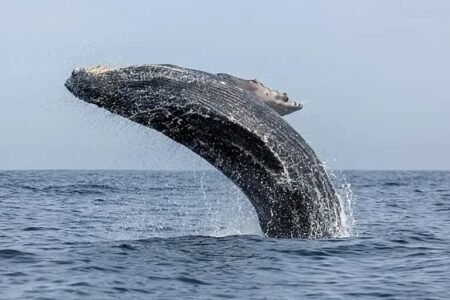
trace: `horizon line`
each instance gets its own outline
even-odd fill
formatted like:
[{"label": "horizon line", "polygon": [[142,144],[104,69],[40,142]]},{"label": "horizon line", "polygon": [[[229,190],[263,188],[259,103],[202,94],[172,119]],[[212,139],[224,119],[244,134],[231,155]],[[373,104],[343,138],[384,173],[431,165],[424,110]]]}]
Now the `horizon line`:
[{"label": "horizon line", "polygon": [[[221,172],[218,170],[213,168],[201,169],[138,169],[116,168],[82,168],[78,169],[74,168],[47,168],[49,169],[41,168],[34,168],[26,169],[28,168],[8,169],[4,169],[0,168],[0,172],[13,171],[144,171],[167,172],[199,172],[208,171]],[[338,168],[334,169],[326,169],[332,171],[359,171],[382,172],[390,171],[393,172],[450,172],[450,169],[386,169],[379,169],[347,168]]]}]

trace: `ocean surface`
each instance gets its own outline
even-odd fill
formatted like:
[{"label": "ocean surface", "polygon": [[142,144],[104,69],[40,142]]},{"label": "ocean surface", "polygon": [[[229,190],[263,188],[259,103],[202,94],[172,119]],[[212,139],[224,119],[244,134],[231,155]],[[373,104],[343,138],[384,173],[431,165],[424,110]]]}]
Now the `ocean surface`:
[{"label": "ocean surface", "polygon": [[1,171],[0,176],[0,299],[204,299],[227,298],[250,299],[450,299],[450,172],[412,172],[354,171],[340,172],[334,176],[347,209],[347,226],[339,237],[327,240],[271,239],[262,236],[253,208],[239,191],[224,177],[216,171],[178,172],[136,171]]}]

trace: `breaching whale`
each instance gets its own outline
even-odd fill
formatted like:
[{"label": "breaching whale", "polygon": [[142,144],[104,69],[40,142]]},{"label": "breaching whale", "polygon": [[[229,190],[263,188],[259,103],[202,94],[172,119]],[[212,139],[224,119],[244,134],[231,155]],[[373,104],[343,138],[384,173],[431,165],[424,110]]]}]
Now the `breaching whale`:
[{"label": "breaching whale", "polygon": [[240,188],[254,206],[262,230],[268,237],[291,238],[323,238],[335,236],[342,226],[341,214],[342,208],[337,194],[323,166],[312,149],[304,140],[281,116],[302,108],[301,104],[289,101],[286,94],[266,87],[256,80],[246,80],[223,73],[214,74],[172,65],[144,65],[140,66],[116,67],[101,66],[75,69],[65,84],[66,88],[78,98],[142,125],[155,129],[199,155],[219,170]]}]

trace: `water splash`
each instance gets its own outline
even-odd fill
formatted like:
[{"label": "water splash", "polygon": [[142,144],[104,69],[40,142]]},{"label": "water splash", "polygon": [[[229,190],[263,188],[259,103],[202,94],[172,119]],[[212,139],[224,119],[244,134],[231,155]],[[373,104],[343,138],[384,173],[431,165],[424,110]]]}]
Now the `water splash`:
[{"label": "water splash", "polygon": [[339,216],[341,223],[340,227],[337,231],[336,238],[347,238],[355,236],[354,228],[355,226],[355,220],[353,212],[354,195],[352,190],[351,185],[347,180],[344,174],[340,171],[333,170],[327,169],[327,171],[336,188],[337,192],[337,197],[339,201],[341,210]]},{"label": "water splash", "polygon": [[[101,211],[95,210],[90,213],[98,217],[107,219],[116,218],[114,225],[108,229],[107,239],[142,239],[154,237],[160,237],[164,238],[178,236],[198,235],[218,237],[234,235],[258,235],[263,236],[254,207],[240,189],[223,175],[216,171],[194,170],[193,172],[169,173],[145,173],[135,179],[138,181],[127,185],[130,189],[134,185],[135,191],[122,191],[116,195],[117,191],[110,195],[109,204]],[[334,226],[336,234],[333,238],[345,238],[352,237],[354,221],[352,208],[353,196],[350,184],[346,182],[345,175],[329,171],[330,177],[335,184],[341,208],[338,222],[329,226]]]},{"label": "water splash", "polygon": [[[250,202],[240,189],[232,183],[229,179],[214,171],[207,174],[204,170],[202,176],[198,179],[203,197],[203,201],[202,205],[206,208],[207,221],[208,229],[205,235],[219,237],[234,235],[263,235],[258,220],[256,213]],[[216,191],[211,191],[206,188],[207,181],[211,179],[208,175],[219,176],[222,182],[223,180],[224,192],[217,194]]]}]

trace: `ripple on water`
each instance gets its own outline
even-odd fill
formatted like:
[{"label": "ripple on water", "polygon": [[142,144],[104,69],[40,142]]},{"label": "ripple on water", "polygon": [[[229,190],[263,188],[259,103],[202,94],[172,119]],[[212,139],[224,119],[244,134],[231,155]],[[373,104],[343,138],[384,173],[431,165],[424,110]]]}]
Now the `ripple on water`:
[{"label": "ripple on water", "polygon": [[36,255],[30,252],[26,252],[18,250],[12,249],[0,249],[0,258],[7,259],[17,259],[34,257]]},{"label": "ripple on water", "polygon": [[0,172],[0,299],[46,298],[51,299],[198,299],[228,298],[249,299],[386,299],[449,299],[450,241],[450,194],[449,190],[450,172],[344,172],[355,196],[353,211],[356,222],[355,235],[344,239],[311,240],[270,239],[262,237],[254,212],[246,199],[221,175],[206,171],[202,181],[191,172],[75,171],[19,172]]}]

